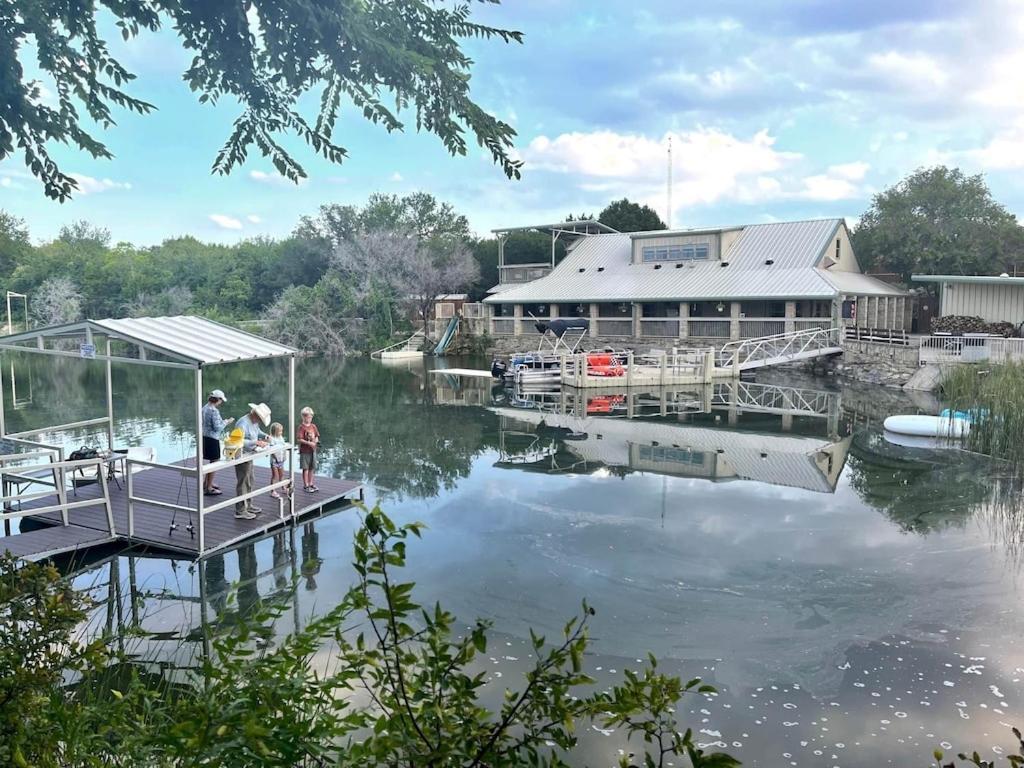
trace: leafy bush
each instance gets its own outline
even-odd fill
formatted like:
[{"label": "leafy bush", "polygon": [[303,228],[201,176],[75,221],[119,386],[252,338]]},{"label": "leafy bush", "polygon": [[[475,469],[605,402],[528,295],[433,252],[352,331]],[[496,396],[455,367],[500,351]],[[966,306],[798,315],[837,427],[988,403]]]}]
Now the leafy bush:
[{"label": "leafy bush", "polygon": [[[583,667],[592,610],[587,604],[553,644],[531,632],[534,662],[518,686],[505,689],[503,703],[493,711],[481,702],[487,676],[474,663],[487,648],[489,624],[480,620],[464,635],[455,634],[455,618],[438,605],[426,610],[413,600],[414,584],[396,580],[396,571],[404,566],[407,540],[421,535],[421,524],[396,525],[377,508],[366,513],[354,540],[354,568],[359,579],[336,607],[272,647],[266,630],[285,608],[268,604],[213,639],[212,652],[185,685],[148,677],[126,657],[107,656],[98,643],[80,645],[71,639],[89,604],[43,565],[18,568],[12,559],[0,561],[0,673],[0,733],[10,764],[41,766],[143,765],[152,766],[361,766],[374,765],[491,767],[564,766],[583,722],[621,729],[640,738],[645,752],[620,758],[621,766],[662,766],[676,758],[688,759],[693,768],[721,768],[740,764],[725,753],[705,754],[675,720],[679,697],[714,693],[697,678],[686,683],[659,672],[653,656],[642,672],[630,672],[609,691],[594,692]],[[334,661],[327,670],[315,663],[326,655]]]}]

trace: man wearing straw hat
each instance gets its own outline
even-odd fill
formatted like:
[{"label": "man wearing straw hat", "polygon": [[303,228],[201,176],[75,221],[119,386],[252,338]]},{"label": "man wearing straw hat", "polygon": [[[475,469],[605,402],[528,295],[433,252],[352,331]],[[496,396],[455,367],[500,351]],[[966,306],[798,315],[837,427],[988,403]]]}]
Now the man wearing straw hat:
[{"label": "man wearing straw hat", "polygon": [[[243,452],[250,452],[266,446],[270,436],[261,429],[269,424],[271,417],[271,409],[264,403],[249,403],[250,412],[237,420],[236,427],[243,431]],[[250,460],[235,465],[236,477],[236,496],[242,496],[252,492],[254,481],[254,465],[251,457]],[[252,504],[252,498],[236,501],[234,516],[238,519],[254,519],[261,511]]]}]

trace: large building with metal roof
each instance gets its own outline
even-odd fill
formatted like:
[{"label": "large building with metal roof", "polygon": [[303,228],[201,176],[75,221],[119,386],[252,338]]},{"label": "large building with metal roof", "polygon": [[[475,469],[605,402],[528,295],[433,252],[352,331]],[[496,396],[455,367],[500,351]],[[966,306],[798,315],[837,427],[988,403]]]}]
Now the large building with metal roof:
[{"label": "large building with metal roof", "polygon": [[[865,327],[900,330],[909,327],[907,292],[861,272],[843,219],[825,219],[704,229],[618,233],[594,221],[498,230],[500,282],[484,301],[492,307],[490,329],[495,336],[527,334],[532,318],[588,317],[592,336],[724,339],[752,338],[847,322]],[[552,234],[551,263],[522,265],[505,265],[500,244],[509,233],[528,229]],[[564,244],[566,256],[555,265],[555,242]]]}]

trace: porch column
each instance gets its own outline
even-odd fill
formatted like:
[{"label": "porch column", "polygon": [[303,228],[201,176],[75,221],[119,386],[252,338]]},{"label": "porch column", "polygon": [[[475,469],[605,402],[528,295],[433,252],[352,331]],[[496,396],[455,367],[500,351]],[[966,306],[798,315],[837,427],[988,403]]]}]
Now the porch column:
[{"label": "porch column", "polygon": [[592,337],[597,337],[600,330],[598,326],[599,306],[596,302],[589,305],[589,312],[590,328],[589,335]]},{"label": "porch column", "polygon": [[868,300],[866,296],[859,296],[857,299],[857,315],[855,321],[856,327],[865,327],[867,323],[868,309]]},{"label": "porch column", "polygon": [[523,308],[521,304],[513,304],[514,320],[514,328],[513,332],[515,336],[520,336],[522,332],[521,323],[523,316]]},{"label": "porch column", "polygon": [[679,338],[684,339],[688,338],[689,302],[679,302]]},{"label": "porch column", "polygon": [[738,340],[740,337],[740,325],[741,303],[736,301],[730,302],[730,340]]},{"label": "porch column", "polygon": [[900,321],[899,330],[907,330],[906,313],[906,297],[900,297],[899,302]]},{"label": "porch column", "polygon": [[642,325],[643,307],[642,303],[636,302],[632,302],[632,334],[635,339],[642,335]]},{"label": "porch column", "polygon": [[784,333],[791,333],[796,330],[794,320],[796,317],[796,301],[785,301],[785,312]]}]

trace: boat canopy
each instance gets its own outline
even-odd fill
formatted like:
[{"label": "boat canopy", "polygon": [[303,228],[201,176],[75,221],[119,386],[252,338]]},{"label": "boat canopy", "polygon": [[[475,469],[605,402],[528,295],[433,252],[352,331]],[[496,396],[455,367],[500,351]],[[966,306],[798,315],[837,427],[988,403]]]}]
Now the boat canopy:
[{"label": "boat canopy", "polygon": [[565,319],[562,318],[549,321],[539,321],[535,322],[535,326],[538,332],[542,334],[550,331],[556,337],[560,338],[568,331],[586,331],[589,327],[589,320],[584,318],[571,318]]}]

